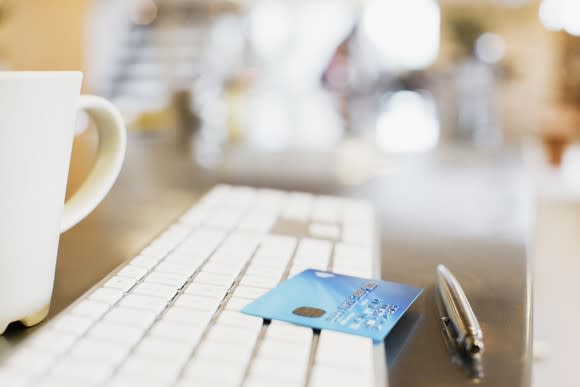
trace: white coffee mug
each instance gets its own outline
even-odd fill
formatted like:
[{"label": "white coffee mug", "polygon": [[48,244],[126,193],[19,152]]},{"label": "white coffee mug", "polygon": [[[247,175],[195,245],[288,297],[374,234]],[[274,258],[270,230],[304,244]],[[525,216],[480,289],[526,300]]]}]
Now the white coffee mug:
[{"label": "white coffee mug", "polygon": [[[92,211],[107,194],[120,172],[126,148],[126,130],[119,111],[109,102],[97,96],[80,95],[82,72],[0,72],[0,335],[9,323],[20,320],[25,326],[32,326],[43,320],[48,313],[53,286],[59,235],[75,225]],[[98,156],[90,174],[76,193],[64,204],[76,113],[78,109],[84,110],[92,119],[99,132]]]}]

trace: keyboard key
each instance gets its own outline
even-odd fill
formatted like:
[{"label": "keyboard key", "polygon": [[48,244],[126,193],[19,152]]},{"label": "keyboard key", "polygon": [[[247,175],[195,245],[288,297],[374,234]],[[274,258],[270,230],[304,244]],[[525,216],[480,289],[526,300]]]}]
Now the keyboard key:
[{"label": "keyboard key", "polygon": [[310,382],[310,386],[315,387],[323,387],[332,386],[341,387],[362,386],[374,386],[373,380],[372,365],[371,363],[367,372],[353,372],[353,371],[343,367],[332,367],[321,365],[316,365],[312,368]]},{"label": "keyboard key", "polygon": [[196,352],[194,362],[211,360],[209,361],[221,361],[224,363],[237,363],[242,366],[248,363],[252,354],[254,347],[253,343],[249,343],[248,345],[237,345],[230,342],[218,342],[209,340],[205,340],[201,345]]},{"label": "keyboard key", "polygon": [[142,336],[146,328],[139,329],[135,326],[127,325],[105,321],[98,322],[89,332],[88,337],[110,342],[128,345],[132,345],[138,341]]},{"label": "keyboard key", "polygon": [[0,373],[0,386],[23,387],[28,386],[31,379],[31,374],[26,374],[20,373],[14,370],[3,369]]},{"label": "keyboard key", "polygon": [[236,210],[230,209],[224,208],[226,209],[221,209],[214,212],[208,217],[205,220],[205,225],[222,229],[230,229],[234,227],[237,223],[241,216],[242,212],[241,210]]},{"label": "keyboard key", "polygon": [[[79,381],[74,379],[69,378],[62,376],[51,375],[43,377],[39,384],[33,385],[36,387],[79,387]],[[87,382],[82,382],[85,384]]]},{"label": "keyboard key", "polygon": [[345,223],[350,222],[366,222],[373,221],[374,217],[374,212],[372,206],[368,203],[364,201],[360,200],[352,199],[343,199],[343,218]]},{"label": "keyboard key", "polygon": [[284,360],[288,362],[294,362],[297,358],[301,361],[307,361],[310,355],[311,344],[309,341],[293,342],[282,340],[270,336],[264,339],[261,344],[258,351],[258,357],[263,358]]},{"label": "keyboard key", "polygon": [[241,311],[246,305],[250,304],[252,300],[246,298],[232,297],[231,297],[225,307],[226,310],[239,311]]},{"label": "keyboard key", "polygon": [[154,246],[149,246],[145,248],[140,252],[140,255],[153,257],[157,259],[160,259],[164,257],[169,251],[169,249],[164,247]]},{"label": "keyboard key", "polygon": [[189,309],[204,310],[215,311],[220,304],[221,300],[213,298],[204,297],[185,294],[178,297],[175,302],[175,306]]},{"label": "keyboard key", "polygon": [[204,284],[192,283],[185,289],[184,293],[190,295],[194,295],[198,296],[209,297],[221,300],[224,298],[227,293],[228,288],[223,286]]},{"label": "keyboard key", "polygon": [[138,256],[134,258],[133,258],[130,263],[133,266],[142,267],[148,270],[152,269],[159,261],[159,259],[149,256]]},{"label": "keyboard key", "polygon": [[229,288],[236,278],[236,275],[230,275],[207,272],[203,270],[194,278],[193,283],[210,284],[212,285],[225,286]]},{"label": "keyboard key", "polygon": [[94,320],[90,318],[79,316],[75,316],[70,314],[66,314],[62,316],[59,316],[51,325],[55,330],[79,336],[85,333],[89,328],[93,324]]},{"label": "keyboard key", "polygon": [[313,331],[311,328],[303,327],[291,324],[278,321],[272,321],[268,326],[265,337],[269,340],[270,338],[278,340],[287,341],[294,343],[310,343],[312,339],[313,335]]},{"label": "keyboard key", "polygon": [[269,235],[263,239],[254,261],[258,261],[256,259],[259,255],[260,260],[270,261],[274,260],[275,261],[287,262],[292,257],[298,239],[292,237],[275,235]]},{"label": "keyboard key", "polygon": [[169,286],[165,285],[152,283],[148,282],[142,282],[133,289],[132,294],[138,294],[147,296],[158,297],[163,299],[167,301],[171,300],[175,295],[177,293],[177,289],[173,286]]},{"label": "keyboard key", "polygon": [[146,356],[133,356],[123,365],[119,371],[119,377],[131,377],[131,379],[142,381],[145,383],[156,382],[153,384],[160,386],[168,385],[177,379],[182,365],[175,361],[162,360],[158,358],[153,358]]},{"label": "keyboard key", "polygon": [[286,197],[286,192],[278,190],[270,189],[260,189],[256,191],[254,203],[256,206],[263,207],[271,209],[276,209],[281,207],[282,202]]},{"label": "keyboard key", "polygon": [[223,230],[219,230],[214,228],[204,228],[196,231],[191,237],[187,239],[184,243],[185,244],[192,241],[197,245],[214,247],[223,240],[226,234]]},{"label": "keyboard key", "polygon": [[245,275],[252,275],[265,277],[272,278],[280,278],[284,272],[284,267],[275,267],[257,264],[251,264],[246,271]]},{"label": "keyboard key", "polygon": [[225,241],[221,245],[220,249],[226,250],[241,251],[248,253],[252,252],[256,247],[259,242],[262,238],[262,235],[256,233],[250,232],[240,231],[236,231],[231,233]]},{"label": "keyboard key", "polygon": [[354,225],[346,224],[343,226],[342,239],[345,242],[368,247],[371,247],[374,239],[374,231],[375,231],[373,227],[365,227],[358,225]]},{"label": "keyboard key", "polygon": [[144,277],[147,272],[147,269],[142,267],[136,266],[130,264],[122,268],[117,274],[117,276],[126,277],[134,280],[137,281],[143,277]]},{"label": "keyboard key", "polygon": [[310,238],[305,238],[300,241],[298,246],[297,251],[295,255],[295,261],[300,260],[304,260],[308,263],[308,260],[314,260],[322,258],[329,259],[331,255],[332,246],[331,242],[323,240]]},{"label": "keyboard key", "polygon": [[[185,367],[184,374],[184,384],[186,380],[190,385],[213,386],[229,386],[234,385],[239,386],[243,378],[245,371],[245,365],[237,363],[226,364],[222,361],[210,359],[205,359],[202,361],[195,361]],[[227,365],[227,372],[223,371]]]},{"label": "keyboard key", "polygon": [[179,224],[175,224],[170,226],[167,230],[163,232],[159,239],[169,241],[175,244],[179,242],[192,233],[190,227],[185,227]]},{"label": "keyboard key", "polygon": [[273,258],[269,253],[265,253],[262,251],[258,251],[252,260],[249,266],[250,267],[258,265],[265,267],[270,267],[275,270],[283,272],[287,266],[291,256],[289,253],[287,256],[281,255],[277,255]]},{"label": "keyboard key", "polygon": [[183,275],[188,277],[192,275],[196,271],[199,266],[194,264],[189,265],[172,263],[170,262],[161,262],[154,270],[155,273],[163,273]]},{"label": "keyboard key", "polygon": [[100,363],[89,360],[80,360],[68,358],[53,368],[51,372],[51,376],[59,377],[69,381],[70,382],[77,381],[79,385],[90,385],[99,384],[103,382],[111,375],[113,370],[111,365],[104,363]]},{"label": "keyboard key", "polygon": [[155,321],[157,314],[153,311],[137,309],[133,308],[121,307],[117,307],[111,311],[105,316],[104,320],[115,323],[126,325],[140,327],[143,331],[147,328]]},{"label": "keyboard key", "polygon": [[256,317],[243,314],[239,312],[225,310],[220,313],[218,318],[217,323],[224,326],[230,326],[238,328],[244,328],[252,330],[260,329],[263,323],[263,319]]},{"label": "keyboard key", "polygon": [[129,294],[118,304],[122,307],[134,308],[139,309],[148,310],[158,314],[166,307],[167,303],[165,299],[161,298],[141,295],[135,294]]},{"label": "keyboard key", "polygon": [[94,320],[98,319],[106,313],[109,309],[109,305],[105,303],[97,301],[89,300],[83,300],[71,309],[71,314],[75,315],[88,317],[94,319]]},{"label": "keyboard key", "polygon": [[234,294],[235,297],[239,297],[246,298],[252,300],[253,300],[259,297],[267,292],[267,290],[263,288],[248,286],[242,286],[240,285],[235,289]]},{"label": "keyboard key", "polygon": [[260,287],[258,288],[270,289],[274,287],[279,283],[280,279],[278,278],[271,278],[259,276],[251,275],[246,275],[241,279],[240,284],[241,286]]},{"label": "keyboard key", "polygon": [[199,226],[205,218],[208,213],[209,208],[205,207],[194,207],[185,213],[180,219],[180,223],[189,226]]},{"label": "keyboard key", "polygon": [[185,341],[175,341],[157,337],[147,336],[139,343],[134,351],[139,357],[148,358],[158,358],[162,360],[171,360],[180,363],[184,363],[191,353],[193,349],[189,343]]},{"label": "keyboard key", "polygon": [[209,254],[209,253],[201,253],[193,252],[195,253],[187,252],[178,251],[168,256],[164,261],[165,263],[179,265],[184,266],[189,269],[184,271],[190,277],[190,273],[195,272],[204,262]]},{"label": "keyboard key", "polygon": [[255,329],[238,328],[219,324],[216,324],[211,327],[207,336],[207,340],[210,340],[214,342],[222,342],[249,346],[254,344],[258,336],[260,330],[260,326]]},{"label": "keyboard key", "polygon": [[3,367],[8,367],[25,371],[27,373],[36,375],[42,373],[48,369],[54,361],[54,357],[50,354],[45,353],[41,353],[33,348],[21,348],[5,360],[2,364]]},{"label": "keyboard key", "polygon": [[248,231],[252,232],[261,233],[265,233],[269,232],[273,225],[277,217],[275,213],[250,213],[243,217],[238,225],[238,230]]},{"label": "keyboard key", "polygon": [[167,310],[167,311],[161,318],[162,321],[170,321],[172,322],[190,324],[202,328],[206,326],[210,321],[214,313],[213,311],[205,311],[193,309],[189,309],[177,306],[173,306]]},{"label": "keyboard key", "polygon": [[303,359],[299,362],[295,362],[290,365],[287,360],[260,358],[256,358],[252,363],[249,372],[248,381],[256,380],[262,382],[269,382],[276,384],[277,379],[297,385],[304,385],[307,369],[308,359]]},{"label": "keyboard key", "polygon": [[337,198],[331,197],[320,196],[315,199],[312,208],[311,217],[314,221],[330,223],[334,223],[338,222],[341,217],[341,208],[342,210],[341,202]]},{"label": "keyboard key", "polygon": [[[116,374],[111,381],[106,384],[106,387],[165,387],[174,386],[173,381],[166,381],[166,383],[162,383],[158,380],[152,379],[144,379],[144,377],[132,375],[133,374]],[[77,386],[70,386],[73,387],[79,387]]]},{"label": "keyboard key", "polygon": [[337,225],[333,224],[321,223],[311,223],[309,226],[309,233],[314,237],[319,238],[338,239],[340,236],[340,229]]},{"label": "keyboard key", "polygon": [[121,289],[103,287],[96,290],[90,294],[88,298],[95,301],[103,302],[109,305],[113,305],[114,304],[121,299],[124,293]]},{"label": "keyboard key", "polygon": [[293,265],[290,270],[288,274],[288,278],[290,278],[304,271],[304,269],[302,265],[299,266]]},{"label": "keyboard key", "polygon": [[238,275],[242,269],[245,263],[239,261],[227,262],[216,262],[211,260],[207,264],[203,266],[203,271],[215,274],[234,276]]},{"label": "keyboard key", "polygon": [[193,344],[198,342],[203,332],[204,331],[200,328],[190,324],[177,323],[168,321],[161,321],[154,325],[149,332],[149,336],[185,342]]},{"label": "keyboard key", "polygon": [[121,276],[115,276],[110,279],[104,284],[104,287],[118,289],[124,292],[128,291],[135,285],[137,281],[134,279]]},{"label": "keyboard key", "polygon": [[286,201],[283,203],[281,216],[291,219],[300,221],[304,221],[308,219],[310,212],[310,208],[312,204],[313,198],[312,194],[292,192],[288,194]]},{"label": "keyboard key", "polygon": [[177,289],[181,288],[188,280],[189,276],[188,275],[178,274],[162,273],[154,271],[145,278],[144,282],[151,283],[155,283],[163,285],[171,286]]},{"label": "keyboard key", "polygon": [[43,352],[55,355],[62,354],[72,347],[78,336],[69,333],[61,332],[48,328],[41,331],[35,334],[24,343],[32,348],[37,348],[43,351]]},{"label": "keyboard key", "polygon": [[125,357],[129,352],[129,347],[125,345],[105,341],[100,339],[88,338],[83,338],[80,342],[76,344],[70,354],[71,357],[77,360],[93,361],[110,364],[112,366],[118,365]]}]

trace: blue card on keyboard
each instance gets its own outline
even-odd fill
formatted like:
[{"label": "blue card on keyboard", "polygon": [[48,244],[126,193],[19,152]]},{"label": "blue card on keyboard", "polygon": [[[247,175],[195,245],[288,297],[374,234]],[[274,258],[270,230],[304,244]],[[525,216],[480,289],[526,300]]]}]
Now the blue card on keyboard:
[{"label": "blue card on keyboard", "polygon": [[423,289],[386,281],[365,279],[316,270],[308,269],[285,281],[243,308],[242,312],[267,319],[279,320],[319,329],[328,329],[356,335],[369,337],[376,341],[383,340],[399,319],[421,293]]}]

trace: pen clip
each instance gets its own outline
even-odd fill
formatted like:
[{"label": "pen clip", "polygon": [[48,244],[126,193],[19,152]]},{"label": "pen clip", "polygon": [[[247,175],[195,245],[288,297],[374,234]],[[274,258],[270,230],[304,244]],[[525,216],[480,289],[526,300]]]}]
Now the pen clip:
[{"label": "pen clip", "polygon": [[441,332],[447,349],[449,353],[454,354],[458,352],[457,340],[457,336],[454,334],[450,319],[446,316],[442,316],[441,319],[442,327]]}]

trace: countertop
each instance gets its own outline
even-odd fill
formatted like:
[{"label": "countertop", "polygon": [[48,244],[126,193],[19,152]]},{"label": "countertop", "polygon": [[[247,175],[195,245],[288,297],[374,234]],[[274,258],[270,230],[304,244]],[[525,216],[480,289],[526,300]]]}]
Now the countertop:
[{"label": "countertop", "polygon": [[[521,197],[521,168],[517,151],[512,149],[485,151],[457,145],[440,147],[430,152],[385,160],[393,165],[388,173],[376,175],[363,184],[352,186],[325,184],[298,185],[291,182],[274,184],[273,188],[307,190],[313,192],[365,198],[373,202],[379,214],[383,278],[425,288],[423,295],[385,340],[390,387],[463,386],[472,384],[461,368],[450,360],[440,333],[440,321],[435,299],[435,268],[438,263],[447,264],[462,284],[481,322],[486,341],[486,351],[483,364],[485,376],[480,385],[499,387],[529,386],[530,380],[531,342],[531,287],[525,244],[525,219]],[[61,238],[50,318],[63,309],[117,266],[133,256],[167,226],[171,224],[205,192],[220,180],[213,174],[196,166],[189,147],[183,145],[173,133],[130,133],[126,163],[120,177],[110,194],[91,215]],[[31,331],[12,326],[0,347],[0,351]],[[263,186],[269,184],[262,180],[228,178],[226,182]]]}]

